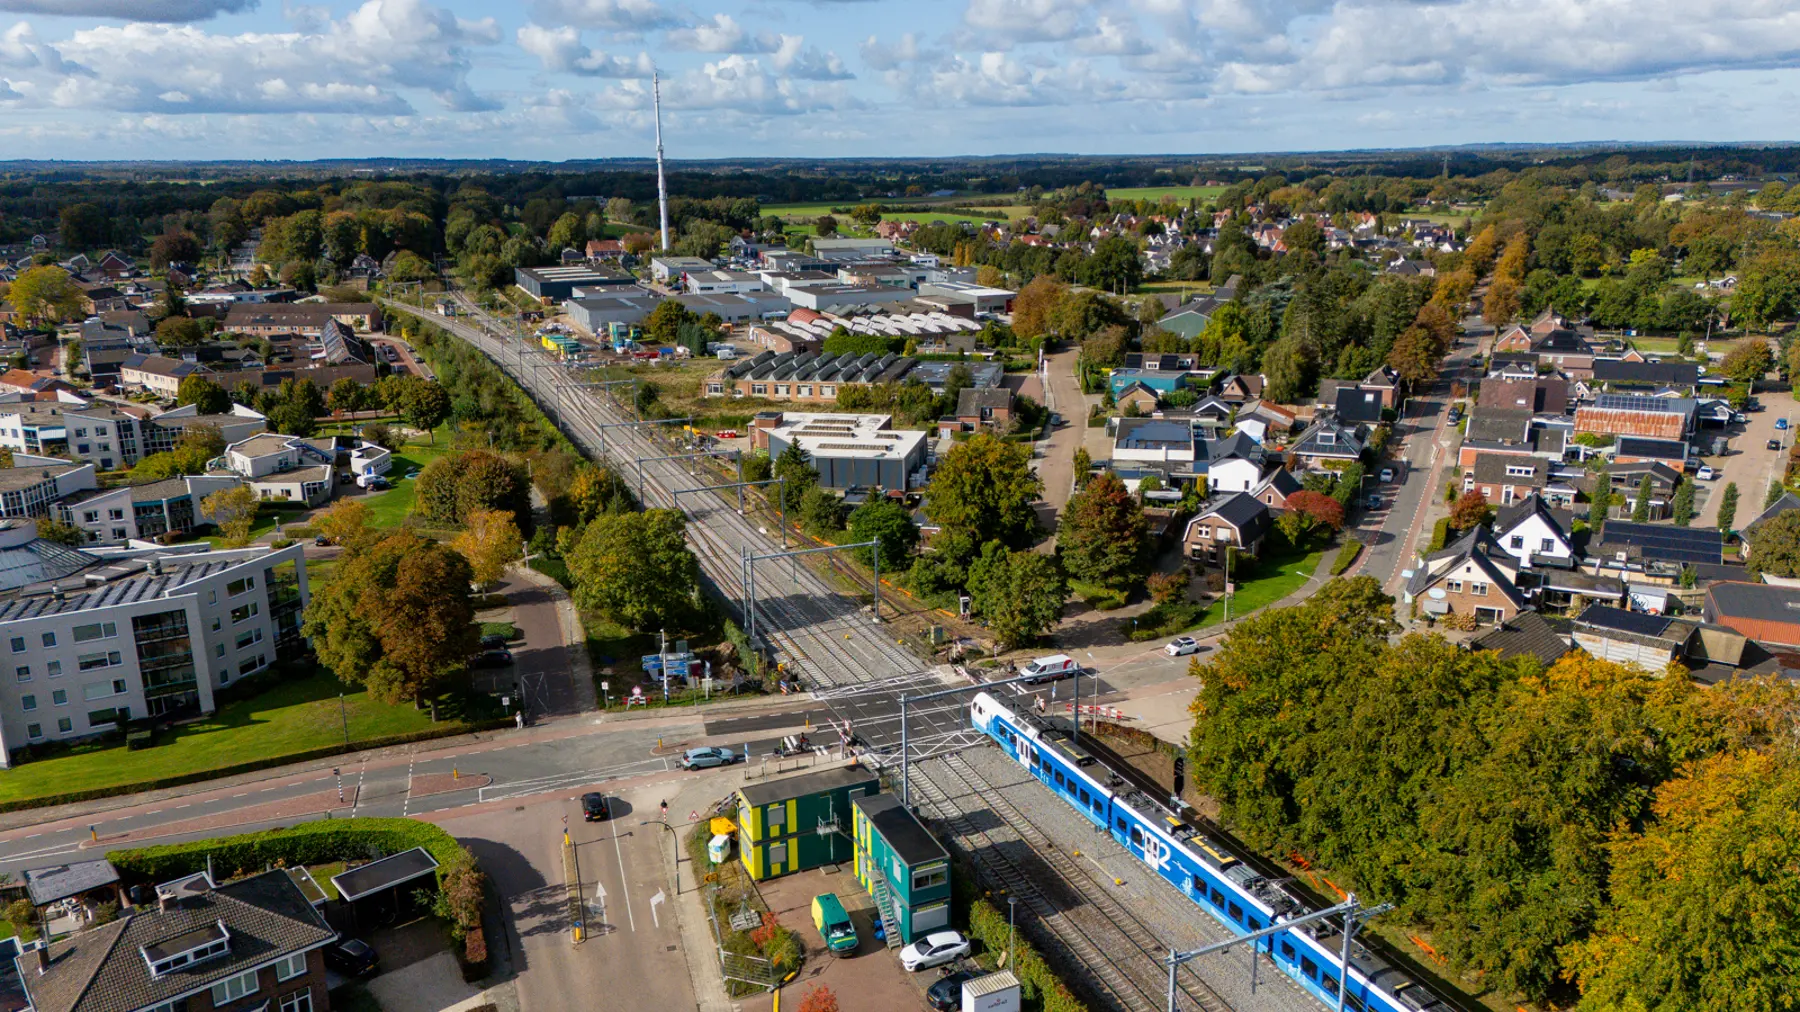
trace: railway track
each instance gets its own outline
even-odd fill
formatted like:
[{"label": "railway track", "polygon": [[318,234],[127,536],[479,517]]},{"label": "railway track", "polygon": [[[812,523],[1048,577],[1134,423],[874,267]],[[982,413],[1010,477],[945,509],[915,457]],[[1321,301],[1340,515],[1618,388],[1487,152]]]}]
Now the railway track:
[{"label": "railway track", "polygon": [[[917,768],[911,782],[925,787],[919,792],[977,865],[1030,908],[1052,943],[1091,971],[1102,997],[1120,1009],[1165,1010],[1167,979],[1163,958],[1168,951],[1143,922],[1110,895],[1089,869],[1057,847],[999,790],[958,755],[948,755],[938,763]],[[955,798],[959,796],[977,797],[1011,835],[1073,891],[1078,903],[1068,904],[1045,889],[1039,877],[1010,854],[1002,833],[982,827]],[[1189,966],[1177,978],[1177,1008],[1200,1012],[1230,1012],[1230,1006],[1192,972]]]},{"label": "railway track", "polygon": [[[944,743],[941,763],[915,767],[912,781],[981,869],[1032,908],[1055,950],[1086,970],[1095,990],[1113,1009],[1164,1009],[1167,974],[1158,957],[1167,951],[1141,919],[1108,893],[1089,870],[1060,850],[993,784],[954,752],[984,739],[962,719],[962,702],[915,710],[928,726],[934,717]],[[873,622],[861,602],[848,599],[809,567],[792,565],[790,560],[756,561],[758,633],[787,655],[787,664],[819,689],[819,698],[842,717],[848,702],[871,699],[897,708],[900,693],[939,687],[926,666]],[[591,456],[619,466],[670,451],[660,438],[638,428],[599,428],[617,420],[601,395],[567,376],[562,365],[535,351],[512,348],[485,330],[397,305],[475,345],[543,404],[555,400],[557,422]],[[768,553],[770,535],[719,493],[676,496],[673,491],[699,485],[678,460],[645,463],[644,505],[684,509],[703,572],[723,596],[742,607],[742,553]],[[1232,1008],[1189,968],[1178,979],[1179,1007],[1195,1012],[1232,1012]],[[960,799],[977,798],[999,825],[987,828]],[[867,578],[841,566],[837,570],[856,586],[867,587]],[[1024,851],[1037,855],[1044,869],[1027,870]],[[857,732],[882,744],[887,732],[868,734],[866,723]]]}]

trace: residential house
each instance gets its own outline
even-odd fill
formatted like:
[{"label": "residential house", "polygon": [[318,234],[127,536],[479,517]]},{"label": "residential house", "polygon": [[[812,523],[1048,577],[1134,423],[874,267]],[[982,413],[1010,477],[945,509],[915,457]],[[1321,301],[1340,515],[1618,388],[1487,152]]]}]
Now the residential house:
[{"label": "residential house", "polygon": [[1699,366],[1695,363],[1634,361],[1618,358],[1596,358],[1593,363],[1592,387],[1597,390],[1616,393],[1673,390],[1684,396],[1692,396],[1696,390],[1700,375]]},{"label": "residential house", "polygon": [[1263,502],[1246,493],[1233,493],[1202,510],[1187,526],[1182,540],[1189,558],[1224,564],[1226,549],[1233,548],[1252,555],[1258,554],[1272,526],[1271,512]]},{"label": "residential house", "polygon": [[1191,427],[1187,423],[1157,419],[1137,419],[1125,418],[1116,423],[1112,457],[1115,463],[1143,463],[1181,466],[1184,470],[1196,461],[1196,438]]},{"label": "residential house", "polygon": [[1549,567],[1569,568],[1576,560],[1573,537],[1573,514],[1566,510],[1552,509],[1540,496],[1533,494],[1501,508],[1496,512],[1490,529],[1499,548],[1517,560],[1524,567]]},{"label": "residential house", "polygon": [[16,982],[34,1012],[158,1012],[175,1008],[224,1012],[328,1012],[329,1000],[324,951],[339,936],[286,871],[279,868],[216,887],[207,871],[158,886],[159,903],[123,910],[118,918],[17,956]]},{"label": "residential house", "polygon": [[1622,436],[1616,440],[1612,461],[1617,464],[1630,464],[1660,462],[1676,472],[1685,472],[1689,457],[1690,445],[1684,440]]},{"label": "residential house", "polygon": [[1159,392],[1142,382],[1132,382],[1115,394],[1114,401],[1119,410],[1129,413],[1127,409],[1135,409],[1137,414],[1146,416],[1155,411],[1160,402]]},{"label": "residential house", "polygon": [[1291,408],[1265,400],[1254,400],[1241,405],[1236,416],[1239,424],[1254,420],[1262,421],[1265,425],[1264,442],[1280,438],[1293,431],[1296,425],[1297,413]]},{"label": "residential house", "polygon": [[1265,454],[1259,442],[1242,433],[1236,433],[1222,438],[1200,440],[1193,471],[1205,475],[1207,491],[1215,496],[1228,492],[1249,492],[1261,482]]},{"label": "residential house", "polygon": [[1570,391],[1568,381],[1556,375],[1523,379],[1512,379],[1501,377],[1490,377],[1481,381],[1477,397],[1477,406],[1484,410],[1528,411],[1537,414],[1562,415],[1568,410]]},{"label": "residential house", "polygon": [[1707,622],[1725,626],[1753,640],[1784,647],[1800,649],[1800,587],[1784,586],[1745,582],[1717,582],[1707,588],[1702,613]]},{"label": "residential house", "polygon": [[968,429],[989,428],[1006,430],[1011,427],[1013,415],[1013,393],[1008,387],[1002,386],[990,388],[964,388],[958,392],[956,415],[959,422]]},{"label": "residential house", "polygon": [[1225,402],[1238,405],[1261,399],[1266,380],[1262,374],[1239,374],[1227,376],[1219,385],[1217,395]]},{"label": "residential house", "polygon": [[623,259],[627,252],[621,239],[596,239],[586,242],[585,252],[588,260],[597,264],[609,261],[616,262]]},{"label": "residential house", "polygon": [[[1608,470],[1612,491],[1623,499],[1622,505],[1613,507],[1610,515],[1629,517],[1633,512],[1644,477],[1648,475],[1651,481],[1650,519],[1662,519],[1668,516],[1671,508],[1674,490],[1683,479],[1681,473],[1661,462],[1632,462],[1610,465]],[[1592,497],[1596,472],[1584,470],[1575,476],[1576,484]]]},{"label": "residential house", "polygon": [[1464,438],[1459,449],[1458,465],[1465,468],[1473,466],[1479,454],[1490,452],[1518,455],[1531,455],[1536,452],[1533,435],[1533,411],[1521,408],[1492,408],[1479,403],[1471,412],[1465,424]]},{"label": "residential house", "polygon": [[1618,663],[1636,665],[1658,674],[1687,655],[1697,634],[1699,623],[1663,615],[1652,615],[1597,603],[1585,608],[1574,622],[1572,637],[1575,645],[1597,658]]},{"label": "residential house", "polygon": [[1550,463],[1541,457],[1485,452],[1477,454],[1473,465],[1464,469],[1462,492],[1479,491],[1491,505],[1507,506],[1541,494],[1549,484],[1551,472]]},{"label": "residential house", "polygon": [[120,363],[119,381],[124,387],[144,390],[165,398],[176,398],[181,381],[190,376],[203,374],[208,371],[198,364],[160,355],[133,354]]},{"label": "residential house", "polygon": [[1301,482],[1284,467],[1278,467],[1263,478],[1248,493],[1261,502],[1273,512],[1284,511],[1287,507],[1288,497],[1303,489]]},{"label": "residential house", "polygon": [[1396,371],[1388,366],[1382,365],[1363,378],[1358,385],[1360,390],[1377,392],[1380,396],[1382,407],[1392,409],[1396,408],[1399,400],[1401,381]]},{"label": "residential house", "polygon": [[0,392],[17,393],[34,400],[59,400],[59,394],[76,394],[77,388],[63,380],[20,369],[9,369],[0,374]]},{"label": "residential house", "polygon": [[1551,624],[1544,616],[1535,611],[1523,611],[1470,641],[1469,648],[1475,651],[1496,651],[1504,661],[1521,657],[1531,657],[1547,668],[1569,652],[1571,648],[1569,635]]},{"label": "residential house", "polygon": [[1382,421],[1382,414],[1386,407],[1383,402],[1381,391],[1349,386],[1337,389],[1334,409],[1339,422],[1345,424],[1374,426]]},{"label": "residential house", "polygon": [[299,334],[311,337],[319,336],[329,321],[335,320],[361,332],[377,331],[382,328],[383,318],[379,305],[372,303],[342,303],[309,302],[295,303],[232,304],[227,312],[222,329],[226,332],[260,336]]},{"label": "residential house", "polygon": [[1682,568],[1688,566],[1720,566],[1723,561],[1724,535],[1718,528],[1689,527],[1610,520],[1605,523],[1598,537],[1592,537],[1586,551],[1593,572],[1618,571],[1640,574],[1666,582],[1677,579]]},{"label": "residential house", "polygon": [[1343,425],[1331,418],[1323,418],[1316,421],[1299,434],[1285,452],[1308,468],[1337,471],[1360,460],[1365,444],[1366,431],[1360,426]]},{"label": "residential house", "polygon": [[1578,407],[1575,414],[1574,432],[1648,437],[1657,439],[1684,440],[1691,436],[1697,423],[1697,402],[1690,398],[1664,398],[1636,395],[1602,394],[1592,404]]},{"label": "residential house", "polygon": [[1479,525],[1442,550],[1420,558],[1405,588],[1404,601],[1417,605],[1420,614],[1436,618],[1452,614],[1467,615],[1484,624],[1498,624],[1512,619],[1528,606],[1525,594],[1518,589],[1519,562],[1497,544],[1488,529]]}]

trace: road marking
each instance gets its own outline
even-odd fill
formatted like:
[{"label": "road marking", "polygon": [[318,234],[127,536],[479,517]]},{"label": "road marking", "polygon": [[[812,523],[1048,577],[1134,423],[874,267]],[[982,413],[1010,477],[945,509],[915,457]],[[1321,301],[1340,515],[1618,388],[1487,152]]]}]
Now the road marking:
[{"label": "road marking", "polygon": [[175,807],[176,810],[184,809],[190,807],[192,807],[192,803],[188,803],[176,806]]},{"label": "road marking", "polygon": [[650,898],[650,907],[653,917],[653,922],[658,929],[660,925],[657,909],[658,905],[664,902],[666,897],[663,890],[659,889],[657,893]]},{"label": "road marking", "polygon": [[[611,835],[615,846],[615,850],[619,864],[619,871],[622,885],[628,882],[625,871],[625,866],[615,822]],[[629,897],[629,889],[627,884],[623,891],[625,896],[628,916],[628,923],[631,929],[635,934],[635,922]]]}]

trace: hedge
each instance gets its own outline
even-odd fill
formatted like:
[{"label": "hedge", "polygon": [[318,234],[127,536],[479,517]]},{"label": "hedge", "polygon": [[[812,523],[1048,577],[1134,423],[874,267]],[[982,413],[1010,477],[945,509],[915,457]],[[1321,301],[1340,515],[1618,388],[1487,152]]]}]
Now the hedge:
[{"label": "hedge", "polygon": [[[1087,1006],[1071,992],[1034,946],[1022,937],[1014,937],[1011,968],[1021,985],[1022,997],[1027,999],[1038,998],[1042,1012],[1088,1012]],[[985,899],[976,899],[971,903],[969,911],[969,933],[972,938],[980,940],[988,951],[997,953],[1006,950],[1009,934],[1007,916]]]},{"label": "hedge", "polygon": [[436,825],[411,819],[371,817],[352,820],[323,820],[243,835],[107,852],[106,857],[126,878],[159,883],[207,869],[209,856],[220,878],[232,878],[271,866],[315,865],[340,861],[367,861],[423,846],[439,864],[439,874],[464,862],[465,849],[446,831]]},{"label": "hedge", "polygon": [[1360,556],[1364,547],[1362,542],[1354,540],[1347,540],[1342,545],[1331,567],[1331,575],[1335,577],[1341,575],[1352,566]]},{"label": "hedge", "polygon": [[386,736],[259,759],[180,775],[0,803],[0,813],[60,805],[174,787],[353,752],[382,748],[468,733],[514,726],[513,718],[487,720]]},{"label": "hedge", "polygon": [[1434,526],[1431,542],[1427,552],[1435,552],[1443,549],[1448,541],[1450,530],[1450,519],[1446,517],[1438,520]]}]

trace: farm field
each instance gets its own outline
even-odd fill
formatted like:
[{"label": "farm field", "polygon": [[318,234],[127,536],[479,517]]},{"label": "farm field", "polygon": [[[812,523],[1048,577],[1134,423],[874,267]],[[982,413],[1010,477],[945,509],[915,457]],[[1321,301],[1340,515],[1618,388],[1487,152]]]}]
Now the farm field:
[{"label": "farm field", "polygon": [[1107,200],[1145,200],[1160,201],[1165,195],[1184,202],[1191,199],[1210,200],[1224,192],[1225,187],[1209,186],[1169,186],[1159,187],[1112,188],[1106,191]]}]

